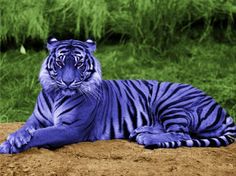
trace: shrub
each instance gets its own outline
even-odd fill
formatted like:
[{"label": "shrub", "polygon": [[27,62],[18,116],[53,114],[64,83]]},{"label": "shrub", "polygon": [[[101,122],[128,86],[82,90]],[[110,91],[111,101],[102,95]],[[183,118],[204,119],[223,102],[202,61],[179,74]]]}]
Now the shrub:
[{"label": "shrub", "polygon": [[90,37],[94,38],[99,41],[101,39],[106,40],[110,38],[114,39],[113,35],[119,36],[116,41],[124,40],[129,40],[138,45],[135,46],[136,49],[150,49],[159,52],[171,44],[177,42],[182,35],[201,41],[210,36],[214,37],[221,41],[232,41],[236,39],[235,34],[236,0],[170,0],[166,1],[160,0],[101,0],[31,0],[23,0],[19,1],[15,0],[0,0],[1,6],[1,27],[0,34],[2,43],[9,41],[13,39],[17,45],[24,44],[27,39],[43,41],[50,35],[58,36],[60,38],[65,38],[72,37],[83,39]]}]

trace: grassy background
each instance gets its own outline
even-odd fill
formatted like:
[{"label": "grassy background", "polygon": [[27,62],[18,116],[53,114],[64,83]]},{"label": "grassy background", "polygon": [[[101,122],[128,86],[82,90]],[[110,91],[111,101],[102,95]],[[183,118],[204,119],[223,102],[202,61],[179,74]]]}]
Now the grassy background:
[{"label": "grassy background", "polygon": [[[38,73],[43,60],[48,52],[44,49],[46,38],[51,35],[61,39],[75,38],[83,40],[89,37],[94,38],[97,42],[98,48],[95,56],[101,61],[104,79],[153,79],[163,81],[181,82],[191,84],[203,90],[213,97],[228,110],[231,116],[236,117],[236,0],[144,0],[73,0],[23,0],[19,1],[15,0],[0,0],[1,20],[0,34],[1,38],[0,73],[0,122],[25,121],[32,112],[37,95],[41,88],[38,81]],[[19,49],[22,44],[26,49],[26,54],[20,54]]]},{"label": "grassy background", "polygon": [[119,36],[119,41],[132,41],[138,48],[151,49],[155,51],[160,52],[173,43],[178,43],[183,35],[201,41],[211,36],[221,41],[231,41],[235,39],[235,32],[236,0],[142,0],[39,0],[10,0],[0,0],[1,20],[1,28],[0,32],[1,40],[4,44],[9,41],[13,42],[17,45],[28,43],[29,40],[43,43],[49,35],[53,35],[60,38],[71,37],[83,39],[92,37],[99,41],[107,42],[113,36]]}]

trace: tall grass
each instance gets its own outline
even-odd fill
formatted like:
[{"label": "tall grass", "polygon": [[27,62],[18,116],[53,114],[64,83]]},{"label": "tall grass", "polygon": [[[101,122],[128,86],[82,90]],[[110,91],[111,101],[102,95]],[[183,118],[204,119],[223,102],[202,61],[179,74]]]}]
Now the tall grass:
[{"label": "tall grass", "polygon": [[0,31],[1,41],[7,40],[9,38],[14,38],[17,44],[18,43],[22,43],[26,40],[25,39],[30,37],[42,39],[44,40],[47,37],[49,29],[48,22],[45,18],[43,9],[45,5],[46,4],[42,3],[47,1],[27,0],[23,0],[19,2],[19,1],[15,0],[9,1],[5,0],[1,0],[0,2],[1,6],[0,5],[1,15],[1,29]]},{"label": "tall grass", "polygon": [[1,20],[1,27],[0,34],[2,43],[13,39],[18,44],[28,44],[24,42],[29,38],[44,41],[50,34],[62,38],[75,37],[81,39],[92,37],[98,40],[102,39],[107,40],[111,35],[118,34],[122,37],[117,40],[130,40],[140,48],[151,49],[158,51],[162,50],[171,44],[178,41],[182,34],[186,34],[190,37],[202,42],[207,37],[215,35],[218,39],[230,41],[236,38],[235,32],[236,6],[236,0],[110,0],[39,0],[41,1],[33,0],[0,0]]}]

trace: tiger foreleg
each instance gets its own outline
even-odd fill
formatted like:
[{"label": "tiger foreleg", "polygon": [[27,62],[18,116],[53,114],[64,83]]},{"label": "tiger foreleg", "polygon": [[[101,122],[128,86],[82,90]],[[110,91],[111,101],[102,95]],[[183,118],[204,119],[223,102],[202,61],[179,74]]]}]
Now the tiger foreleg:
[{"label": "tiger foreleg", "polygon": [[25,145],[31,140],[32,136],[32,135],[35,130],[32,126],[28,126],[30,127],[22,128],[11,134],[7,137],[7,140],[11,145],[16,147],[19,148],[24,145]]},{"label": "tiger foreleg", "polygon": [[0,145],[0,153],[18,153],[17,151],[23,146],[28,144],[31,139],[33,135],[34,131],[40,128],[40,126],[34,115],[31,115],[31,116],[27,121],[21,128],[14,132],[10,134],[7,138],[7,140]]},{"label": "tiger foreleg", "polygon": [[22,128],[15,132],[11,134],[7,137],[7,140],[0,145],[0,153],[18,153],[18,150],[23,146],[28,144],[32,137],[32,133],[33,133],[35,129],[31,127],[27,128]]},{"label": "tiger foreleg", "polygon": [[33,136],[29,143],[22,149],[25,150],[33,147],[52,148],[57,148],[66,145],[76,143],[83,141],[87,139],[86,136],[88,133],[88,131],[77,127],[63,126],[52,126],[54,127],[49,127],[41,129],[36,130],[33,134]]},{"label": "tiger foreleg", "polygon": [[75,128],[71,128],[62,126],[54,126],[52,127],[42,128],[37,130],[33,132],[31,140],[25,145],[24,145],[19,148],[14,146],[9,143],[9,141],[5,141],[1,146],[0,144],[0,153],[18,153],[26,150],[33,147],[52,148],[56,148],[64,145],[69,144],[75,143],[81,141],[80,135],[78,134],[84,134]]}]

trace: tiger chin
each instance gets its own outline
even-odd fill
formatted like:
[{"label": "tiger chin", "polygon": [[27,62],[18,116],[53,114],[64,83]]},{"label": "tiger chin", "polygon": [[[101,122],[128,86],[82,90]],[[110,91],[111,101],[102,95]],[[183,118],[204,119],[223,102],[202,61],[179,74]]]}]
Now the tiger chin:
[{"label": "tiger chin", "polygon": [[5,154],[19,153],[33,147],[40,147],[50,149],[54,149],[65,145],[87,141],[118,139],[127,139],[134,141],[148,149],[163,148],[174,148],[183,146],[188,147],[216,147],[229,145],[234,142],[236,135],[236,127],[232,118],[214,99],[198,89],[186,84],[166,82],[161,82],[153,80],[102,80],[101,71],[99,61],[92,55],[96,48],[95,42],[88,40],[84,42],[77,40],[65,40],[59,41],[52,37],[47,44],[49,54],[43,63],[39,76],[42,89],[38,96],[33,113],[21,128],[7,137],[6,141],[0,145],[0,153]]}]

